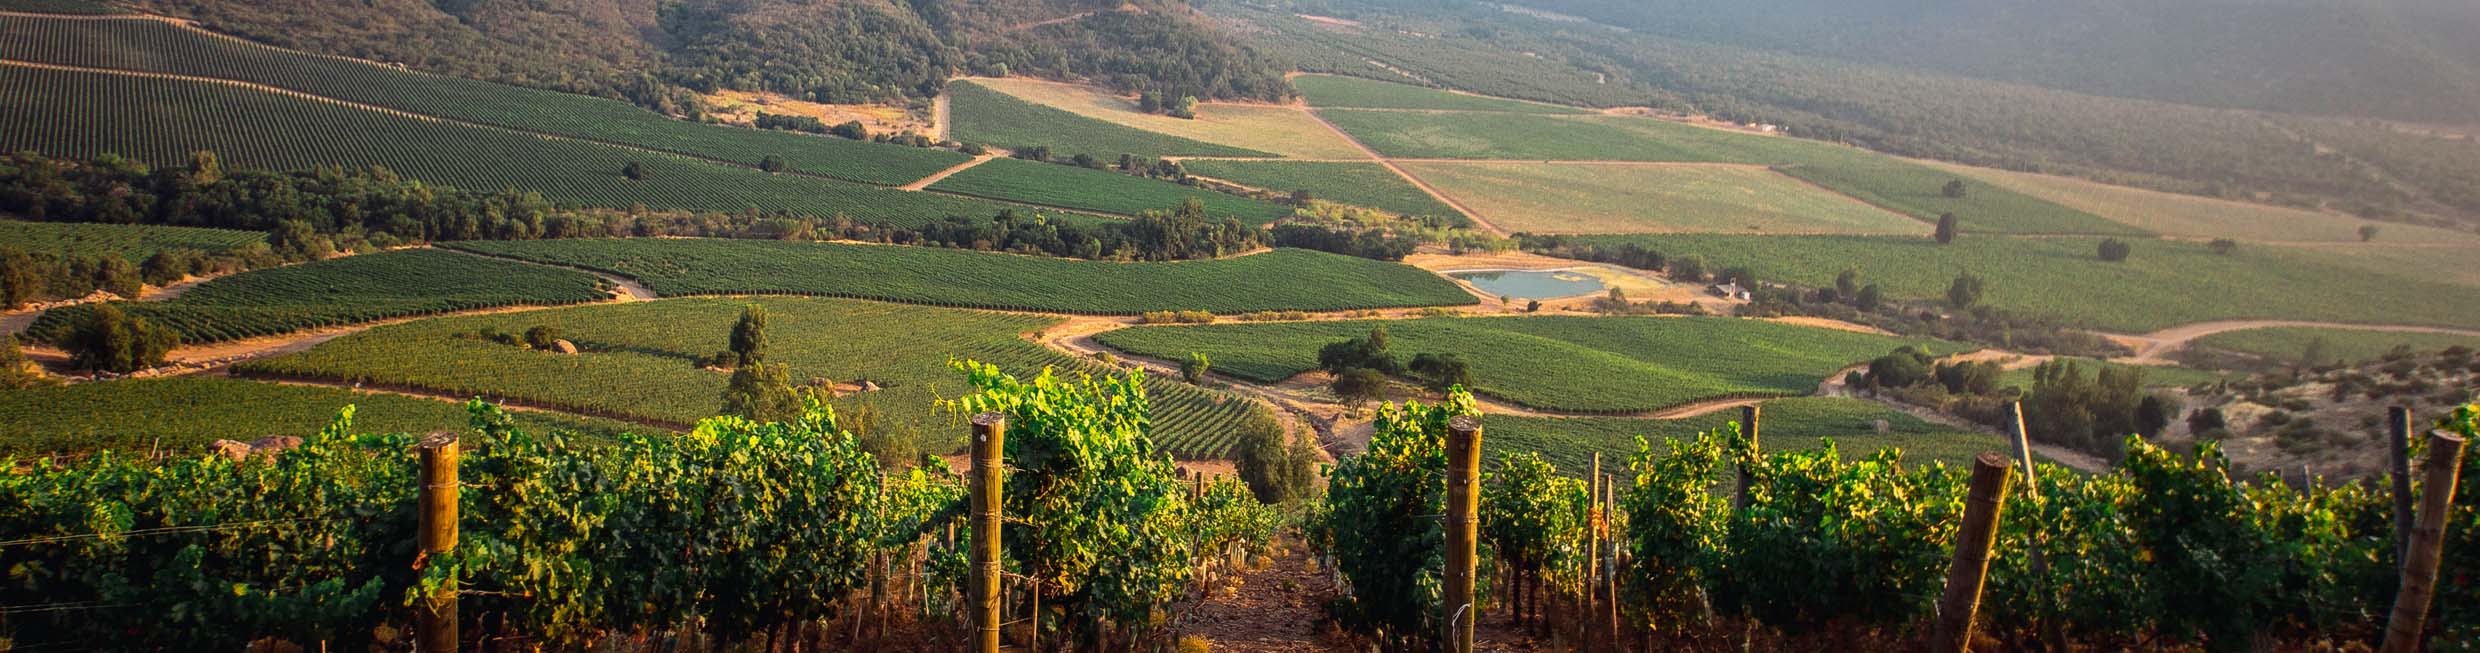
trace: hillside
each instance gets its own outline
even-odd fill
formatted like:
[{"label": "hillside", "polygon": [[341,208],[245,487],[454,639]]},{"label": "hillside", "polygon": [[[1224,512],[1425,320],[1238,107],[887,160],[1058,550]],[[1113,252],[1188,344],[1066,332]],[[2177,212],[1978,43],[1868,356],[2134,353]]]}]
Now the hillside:
[{"label": "hillside", "polygon": [[1100,0],[927,0],[910,4],[861,0],[546,0],[377,0],[343,3],[308,0],[136,0],[128,4],[140,10],[195,20],[207,28],[282,47],[396,63],[427,72],[629,100],[667,113],[696,114],[697,94],[722,89],[772,92],[825,103],[902,103],[928,100],[956,72],[1092,79],[1122,89],[1160,87],[1211,98],[1279,99],[1289,94],[1277,71],[1258,55],[1191,18],[1185,5],[1173,0],[1128,3]]}]

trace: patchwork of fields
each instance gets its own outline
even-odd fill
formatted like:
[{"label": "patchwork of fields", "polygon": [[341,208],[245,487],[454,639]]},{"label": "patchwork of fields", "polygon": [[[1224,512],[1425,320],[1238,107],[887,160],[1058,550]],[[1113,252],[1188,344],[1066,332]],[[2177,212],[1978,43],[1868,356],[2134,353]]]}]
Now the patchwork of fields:
[{"label": "patchwork of fields", "polygon": [[[795,384],[817,378],[850,385],[866,380],[882,388],[835,401],[846,412],[866,403],[881,411],[885,427],[914,429],[927,451],[944,452],[963,442],[961,424],[934,409],[934,401],[970,391],[960,374],[947,368],[950,359],[982,360],[1024,376],[1047,369],[1101,371],[1098,364],[1071,358],[1020,337],[1057,323],[1052,317],[924,307],[838,299],[780,298],[758,299],[695,298],[429,320],[381,327],[328,342],[302,353],[250,362],[235,367],[242,374],[319,379],[506,400],[593,415],[685,425],[719,412],[728,374],[699,367],[695,361],[726,348],[730,330],[745,304],[763,304],[769,313],[767,360],[788,365]],[[1162,377],[1148,380],[1158,443],[1183,456],[1215,457],[1228,451],[1236,421],[1256,404]],[[537,325],[556,328],[584,352],[574,355],[540,352],[463,336],[487,328],[520,333]]]},{"label": "patchwork of fields", "polygon": [[1121,153],[1156,158],[1168,155],[1270,157],[1275,154],[1246,148],[1209,143],[1179,136],[1142,130],[1023,100],[973,82],[960,80],[947,86],[950,105],[951,137],[957,141],[1010,149],[1036,145],[1049,146],[1060,159],[1080,152],[1114,162]]},{"label": "patchwork of fields", "polygon": [[1130,128],[1290,157],[1307,158],[1365,158],[1364,154],[1307,113],[1293,107],[1224,103],[1201,104],[1196,118],[1190,119],[1140,111],[1136,101],[1084,85],[1020,78],[975,78],[968,83],[1003,92],[1013,98]]},{"label": "patchwork of fields", "polygon": [[1399,164],[1503,229],[1513,232],[1552,233],[1657,233],[1682,232],[1894,234],[1927,234],[1930,225],[1804,183],[1764,168],[1734,165],[1681,164],[1677,165],[1421,162]]},{"label": "patchwork of fields", "polygon": [[1477,300],[1452,283],[1415,267],[1312,251],[1287,249],[1218,260],[1154,263],[1087,261],[916,247],[707,239],[626,240],[462,241],[448,246],[486,254],[595,270],[632,278],[663,295],[786,294],[846,297],[946,306],[1095,314],[1130,314],[1161,310],[1202,310],[1225,313],[1271,310],[1326,310],[1474,304]]},{"label": "patchwork of fields", "polygon": [[[584,272],[516,262],[495,260],[442,250],[404,250],[355,256],[261,270],[209,280],[168,301],[126,302],[115,305],[133,316],[144,317],[176,330],[185,344],[198,344],[394,318],[514,305],[558,305],[609,299],[600,279]],[[35,340],[54,341],[92,309],[80,306],[46,311],[27,331]]]},{"label": "patchwork of fields", "polygon": [[[319,387],[292,386],[233,379],[194,376],[41,387],[0,392],[0,454],[15,455],[98,449],[196,451],[215,439],[251,440],[269,435],[310,436],[329,425],[343,406],[355,406],[352,433],[425,433],[464,430],[470,422],[465,407],[457,403]],[[608,420],[537,412],[511,411],[519,426],[531,432],[567,431],[590,434],[645,432],[650,429]]]},{"label": "patchwork of fields", "polygon": [[55,223],[0,219],[0,244],[30,253],[53,254],[75,254],[81,256],[114,255],[134,263],[141,262],[159,251],[177,249],[216,253],[265,244],[267,235],[259,232],[189,227],[79,223]]},{"label": "patchwork of fields", "polygon": [[1543,316],[1442,318],[1389,321],[1340,321],[1141,327],[1105,332],[1095,338],[1104,345],[1150,357],[1184,361],[1192,351],[1210,356],[1216,372],[1267,383],[1315,369],[1319,347],[1385,327],[1394,356],[1407,363],[1417,353],[1454,353],[1467,360],[1474,378],[1474,391],[1533,408],[1573,411],[1640,411],[1658,409],[1714,397],[1799,395],[1813,392],[1821,380],[1838,370],[1908,344],[1924,344],[1941,353],[1955,351],[1956,345],[1750,320],[1722,318],[1621,318]]}]

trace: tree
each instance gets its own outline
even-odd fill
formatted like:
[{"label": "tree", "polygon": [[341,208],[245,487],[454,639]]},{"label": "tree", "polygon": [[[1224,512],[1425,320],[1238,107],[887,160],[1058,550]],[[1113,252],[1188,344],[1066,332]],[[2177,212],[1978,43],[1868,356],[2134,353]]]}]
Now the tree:
[{"label": "tree", "polygon": [[1959,199],[1965,197],[1967,190],[1967,186],[1961,178],[1951,179],[1951,180],[1944,185],[1941,191],[1944,197],[1952,199]]},{"label": "tree", "polygon": [[2379,234],[2379,226],[2370,224],[2361,226],[2358,230],[2358,234],[2363,242],[2371,241]]},{"label": "tree", "polygon": [[189,275],[197,268],[203,257],[198,251],[180,248],[168,248],[157,251],[140,264],[140,276],[144,282],[159,285],[169,285]]},{"label": "tree", "polygon": [[1338,375],[1329,387],[1347,406],[1358,407],[1372,401],[1384,401],[1388,393],[1388,381],[1385,375],[1375,370],[1366,368],[1352,368]]},{"label": "tree", "polygon": [[1138,105],[1141,112],[1150,114],[1162,112],[1163,106],[1162,99],[1158,92],[1147,91],[1140,94]]},{"label": "tree", "polygon": [[722,395],[723,414],[738,416],[761,422],[786,422],[800,417],[803,409],[802,400],[791,384],[789,369],[787,365],[750,362],[735,368]]},{"label": "tree", "polygon": [[1855,306],[1863,310],[1875,310],[1883,303],[1883,295],[1881,287],[1877,284],[1872,283],[1861,288],[1855,296]]},{"label": "tree", "polygon": [[1318,359],[1320,368],[1340,376],[1353,369],[1369,369],[1384,374],[1394,374],[1402,369],[1388,349],[1387,333],[1383,325],[1372,329],[1368,335],[1328,344],[1320,349]]},{"label": "tree", "polygon": [[1859,272],[1855,269],[1846,268],[1836,276],[1835,289],[1839,296],[1847,298],[1855,297],[1859,291]]},{"label": "tree", "polygon": [[1261,502],[1272,504],[1306,498],[1314,492],[1317,460],[1315,450],[1306,437],[1291,437],[1287,429],[1271,411],[1256,409],[1248,412],[1237,427],[1238,439],[1234,455],[1237,474]]},{"label": "tree", "polygon": [[2219,238],[2211,241],[2208,245],[2209,251],[2218,255],[2228,255],[2233,253],[2238,248],[2238,244],[2236,240],[2225,238]]},{"label": "tree", "polygon": [[2225,416],[2219,408],[2206,408],[2193,412],[2188,416],[2187,421],[2190,435],[2197,438],[2210,437],[2217,432],[2226,434],[2227,424]]},{"label": "tree", "polygon": [[108,254],[101,257],[96,268],[94,281],[97,288],[126,299],[138,299],[143,290],[143,279],[136,266],[118,255]]},{"label": "tree", "polygon": [[1206,354],[1198,352],[1191,352],[1187,360],[1183,361],[1181,369],[1183,378],[1189,383],[1194,385],[1204,383],[1211,369],[1211,360]]},{"label": "tree", "polygon": [[1689,255],[1676,258],[1670,261],[1669,276],[1676,280],[1688,282],[1701,282],[1705,280],[1707,264],[1703,257],[1695,255]]},{"label": "tree", "polygon": [[1905,346],[1889,354],[1870,361],[1865,378],[1875,387],[1890,388],[1906,388],[1935,380],[1932,367],[1934,357],[1925,351],[1913,346]]},{"label": "tree", "polygon": [[1983,294],[1984,284],[1981,279],[1967,272],[1958,276],[1952,283],[1947,293],[1949,304],[1954,308],[1960,310],[1967,309],[1979,302]]},{"label": "tree", "polygon": [[1941,214],[1936,224],[1934,235],[1935,241],[1942,245],[1952,243],[1958,232],[1958,220],[1954,213],[1949,212]]},{"label": "tree", "polygon": [[218,157],[213,151],[199,150],[191,153],[190,165],[184,180],[193,187],[201,187],[215,184],[225,177]]},{"label": "tree", "polygon": [[852,120],[835,126],[829,130],[830,134],[836,136],[853,140],[865,141],[870,139],[870,134],[867,128],[857,120]]},{"label": "tree", "polygon": [[179,345],[179,336],[167,328],[158,326],[143,318],[130,317],[113,303],[94,305],[63,339],[62,346],[70,353],[72,365],[78,368],[118,373],[127,373],[163,364],[168,352]]},{"label": "tree", "polygon": [[2314,367],[2324,363],[2330,358],[2330,344],[2324,336],[2318,336],[2311,339],[2304,347],[2298,363],[2303,367]]},{"label": "tree", "polygon": [[1542,305],[1540,301],[1536,299],[1534,300],[1529,300],[1526,305],[1525,310],[1527,313],[1537,312],[1541,309]]},{"label": "tree", "polygon": [[1307,208],[1312,204],[1314,197],[1311,191],[1307,189],[1296,189],[1291,193],[1290,200],[1291,204],[1297,207]]},{"label": "tree", "polygon": [[734,367],[745,367],[763,362],[766,343],[767,312],[762,305],[748,304],[731,331],[729,349],[733,356]]},{"label": "tree", "polygon": [[2097,255],[2101,260],[2111,262],[2118,262],[2126,260],[2131,253],[2132,248],[2128,243],[2114,238],[2105,238],[2099,243]]},{"label": "tree", "polygon": [[2160,438],[2179,409],[2177,400],[2157,394],[2147,394],[2136,407],[2134,418],[2136,432],[2148,438]]},{"label": "tree", "polygon": [[759,164],[759,168],[763,171],[771,173],[781,172],[789,168],[786,162],[780,155],[768,154],[763,157]]},{"label": "tree", "polygon": [[851,433],[857,446],[877,459],[881,465],[890,469],[907,468],[921,455],[918,432],[908,423],[886,419],[873,400],[863,399],[849,409],[834,412],[835,426]]},{"label": "tree", "polygon": [[1168,114],[1175,117],[1191,119],[1195,119],[1199,100],[1194,96],[1183,96],[1174,106]]},{"label": "tree", "polygon": [[641,162],[635,161],[629,161],[623,165],[622,173],[625,177],[631,180],[645,180],[648,176],[648,170]]},{"label": "tree", "polygon": [[13,310],[30,302],[42,291],[45,281],[37,269],[35,260],[23,251],[12,247],[0,246],[0,310]]},{"label": "tree", "polygon": [[1423,353],[1415,356],[1408,369],[1423,381],[1425,387],[1442,392],[1458,386],[1472,386],[1472,381],[1467,363],[1456,354],[1437,354]]},{"label": "tree", "polygon": [[42,377],[29,369],[29,361],[23,354],[19,341],[14,335],[0,334],[0,389],[21,389],[31,387],[42,383]]},{"label": "tree", "polygon": [[536,325],[525,332],[523,338],[528,347],[540,351],[550,351],[554,349],[556,341],[560,340],[562,335],[558,328],[546,325]]}]

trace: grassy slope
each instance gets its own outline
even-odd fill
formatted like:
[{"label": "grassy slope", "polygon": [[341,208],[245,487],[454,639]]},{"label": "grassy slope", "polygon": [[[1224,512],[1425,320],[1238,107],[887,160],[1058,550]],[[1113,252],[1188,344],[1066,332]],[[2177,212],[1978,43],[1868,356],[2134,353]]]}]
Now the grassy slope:
[{"label": "grassy slope", "polygon": [[1269,153],[1140,130],[1021,100],[969,81],[959,81],[948,85],[952,139],[1010,149],[1036,145],[1048,145],[1059,158],[1082,152],[1114,161],[1122,153],[1156,158],[1166,155],[1220,156],[1275,156]]},{"label": "grassy slope", "polygon": [[[2004,450],[1996,437],[1929,423],[1871,401],[1842,398],[1799,397],[1765,401],[1761,421],[1762,440],[1768,449],[1808,449],[1823,445],[1820,438],[1831,437],[1845,459],[1861,457],[1888,446],[1904,450],[1906,461],[1921,465],[1931,461],[1962,465],[1982,451]],[[1565,472],[1582,474],[1594,453],[1602,453],[1604,471],[1625,471],[1628,458],[1635,453],[1634,438],[1644,436],[1656,452],[1665,451],[1664,438],[1692,439],[1696,434],[1725,428],[1739,419],[1739,410],[1726,410],[1691,418],[1668,420],[1613,418],[1538,418],[1491,416],[1484,420],[1485,459],[1494,460],[1502,452],[1538,451]],[[1873,422],[1882,419],[1890,424],[1889,434],[1876,434]]]},{"label": "grassy slope", "polygon": [[[387,318],[512,305],[552,305],[596,301],[608,298],[599,278],[579,271],[489,259],[440,250],[405,250],[362,255],[256,271],[209,280],[168,301],[116,304],[129,314],[156,320],[173,328],[190,344],[284,333],[297,330],[372,321]],[[46,312],[28,331],[47,340],[60,334],[89,308],[69,307]]]},{"label": "grassy slope", "polygon": [[1268,222],[1291,214],[1289,207],[1164,181],[1087,168],[1014,159],[995,159],[954,174],[930,186],[933,190],[1076,209],[1133,215],[1146,211],[1173,209],[1190,197],[1201,201],[1210,217],[1227,217],[1254,224]]},{"label": "grassy slope", "polygon": [[[10,67],[0,70],[0,150],[31,149],[54,157],[89,158],[111,152],[159,165],[185,165],[194,150],[215,150],[226,166],[300,170],[318,165],[385,166],[408,178],[484,191],[515,189],[538,191],[552,201],[569,205],[709,211],[778,210],[823,217],[841,214],[860,221],[916,225],[951,215],[988,216],[1005,205],[976,199],[904,191],[835,180],[786,175],[578,141],[556,140],[494,129],[427,121],[217,84]],[[620,172],[632,160],[647,167],[647,179],[631,181]]]},{"label": "grassy slope", "polygon": [[1762,277],[1825,287],[1844,269],[1858,269],[1867,282],[1880,283],[1894,297],[1941,298],[1958,274],[1969,272],[1986,280],[1984,303],[2007,309],[2049,315],[2103,329],[2145,331],[2191,322],[2248,318],[2293,319],[2462,326],[2480,325],[2480,289],[2378,275],[2319,263],[2269,248],[2242,248],[2230,256],[2215,255],[2196,242],[2136,241],[2131,259],[2118,263],[2101,262],[2094,254],[2098,238],[2045,238],[1967,237],[1945,247],[1925,239],[1839,236],[1640,235],[1595,238],[1601,242],[1635,242],[1672,256],[1701,255],[1718,266],[1748,265]]},{"label": "grassy slope", "polygon": [[162,249],[184,249],[215,253],[265,243],[265,233],[236,230],[144,225],[48,223],[0,219],[0,246],[11,247],[30,253],[92,256],[105,254],[116,255],[133,263],[141,262]]},{"label": "grassy slope", "polygon": [[902,184],[966,160],[955,152],[676,120],[620,101],[412,72],[343,59],[304,54],[204,35],[157,21],[103,21],[0,17],[0,57],[27,61],[231,79],[412,112],[498,126],[634,145],[755,165],[769,154],[781,156],[794,170],[886,185]]},{"label": "grassy slope", "polygon": [[1818,185],[1934,223],[1942,214],[1955,213],[1962,233],[2060,233],[2138,235],[2146,233],[2138,226],[2122,224],[2004,187],[1966,179],[1966,194],[1959,198],[1948,198],[1941,192],[1946,183],[1960,178],[1944,171],[1905,161],[1855,153],[1782,168],[1784,172]]},{"label": "grassy slope", "polygon": [[1547,316],[1525,317],[1228,324],[1129,328],[1096,336],[1105,345],[1152,357],[1182,361],[1191,352],[1207,353],[1218,372],[1263,382],[1283,379],[1314,368],[1319,347],[1385,326],[1395,356],[1407,363],[1416,353],[1455,353],[1471,365],[1476,391],[1538,408],[1589,411],[1625,411],[1655,409],[1713,397],[1738,394],[1791,395],[1811,393],[1824,377],[1854,362],[1881,355],[1907,342],[1903,339],[1758,321],[1721,318],[1603,318]]},{"label": "grassy slope", "polygon": [[2324,339],[2324,360],[2353,362],[2376,360],[2398,345],[2408,345],[2416,352],[2432,352],[2455,346],[2480,348],[2480,337],[2424,333],[2395,333],[2337,329],[2283,327],[2226,332],[2197,339],[2193,344],[2257,354],[2278,360],[2295,361],[2302,357],[2313,340]]},{"label": "grassy slope", "polygon": [[1434,216],[1462,222],[1461,214],[1379,164],[1373,163],[1214,160],[1190,160],[1182,164],[1189,173],[1277,192],[1308,189],[1315,199],[1354,205],[1403,215]]},{"label": "grassy slope", "polygon": [[1458,93],[1409,85],[1344,76],[1311,74],[1295,77],[1291,82],[1310,105],[1316,107],[1339,107],[1450,110],[1553,114],[1571,114],[1588,113],[1585,109]]},{"label": "grassy slope", "polygon": [[[782,298],[753,299],[692,298],[432,320],[382,327],[325,343],[304,353],[246,363],[240,371],[414,387],[457,394],[502,397],[589,413],[687,423],[717,413],[728,374],[696,367],[695,360],[726,348],[731,326],[747,303],[763,304],[769,310],[769,361],[789,365],[795,384],[819,377],[846,384],[867,378],[883,389],[835,401],[847,413],[867,402],[883,413],[886,422],[917,430],[929,451],[943,452],[961,442],[962,427],[934,409],[932,402],[968,391],[962,376],[946,367],[951,357],[982,360],[1027,376],[1048,365],[1071,371],[1087,365],[1019,337],[1057,323],[1057,318],[834,299]],[[1168,378],[1150,382],[1159,439],[1183,453],[1218,456],[1227,445],[1231,422],[1252,404],[1234,400],[1218,404],[1214,396]],[[489,327],[519,333],[536,325],[554,326],[586,352],[575,356],[537,352],[455,335]]]},{"label": "grassy slope", "polygon": [[1312,310],[1470,304],[1477,301],[1450,282],[1416,267],[1304,250],[1281,250],[1228,259],[1163,263],[1122,263],[1006,255],[959,250],[866,245],[691,239],[667,240],[467,241],[450,246],[505,256],[584,267],[632,277],[665,295],[758,293],[828,295],[941,305],[1134,315],[1149,310],[1207,310],[1224,313],[1279,309]]},{"label": "grassy slope", "polygon": [[1139,111],[1136,101],[1088,86],[1019,78],[975,79],[970,83],[1001,91],[1015,98],[1132,128],[1195,140],[1301,158],[1367,158],[1361,151],[1304,112],[1292,107],[1240,104],[1202,104],[1193,120]]},{"label": "grassy slope", "polygon": [[[2204,238],[2231,238],[2249,241],[2320,241],[2340,243],[2359,243],[2358,228],[2375,223],[2338,214],[2108,185],[2075,178],[1941,164],[1936,167],[2142,229],[2170,235]],[[2451,242],[2480,243],[2480,236],[2412,225],[2381,224],[2376,243],[2416,243]]]},{"label": "grassy slope", "polygon": [[[2088,379],[2097,374],[2100,368],[2137,369],[2144,372],[2144,384],[2149,387],[2187,387],[2211,382],[2222,378],[2227,375],[2221,372],[2173,366],[2143,365],[2130,365],[2087,358],[2070,358],[2078,367],[2079,373]],[[2034,367],[2025,367],[2006,371],[2000,376],[2000,387],[2013,386],[2029,390],[2034,382]]]},{"label": "grassy slope", "polygon": [[[0,452],[15,454],[112,449],[142,451],[155,446],[168,450],[200,450],[214,439],[251,440],[270,435],[310,436],[329,424],[343,405],[355,405],[354,433],[425,433],[442,430],[461,431],[467,426],[467,410],[458,403],[397,396],[359,393],[341,389],[293,386],[196,376],[53,386],[0,393]],[[532,432],[570,430],[591,433],[648,432],[649,428],[605,420],[513,411],[520,426]]]},{"label": "grassy slope", "polygon": [[1693,165],[1660,166],[1517,163],[1402,163],[1401,165],[1506,230],[1539,233],[1654,233],[1681,232],[1780,233],[1926,234],[1928,225],[1783,176],[1767,169],[1739,166]]}]

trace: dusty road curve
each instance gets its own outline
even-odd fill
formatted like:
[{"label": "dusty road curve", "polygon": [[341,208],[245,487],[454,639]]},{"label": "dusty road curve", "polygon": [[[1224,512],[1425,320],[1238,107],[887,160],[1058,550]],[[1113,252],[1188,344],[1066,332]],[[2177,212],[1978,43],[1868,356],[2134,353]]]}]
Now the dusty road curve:
[{"label": "dusty road curve", "polygon": [[2480,337],[2480,330],[2404,325],[2386,325],[2284,320],[2232,320],[2194,323],[2175,326],[2140,335],[2095,332],[2102,336],[2129,346],[2137,351],[2133,357],[2121,358],[2119,362],[2150,364],[2168,363],[2166,356],[2179,350],[2195,339],[2222,333],[2267,328],[2318,328],[2380,332],[2441,334]]}]

